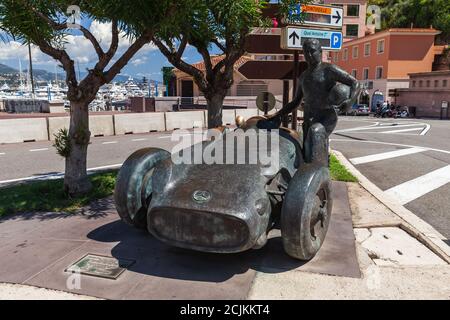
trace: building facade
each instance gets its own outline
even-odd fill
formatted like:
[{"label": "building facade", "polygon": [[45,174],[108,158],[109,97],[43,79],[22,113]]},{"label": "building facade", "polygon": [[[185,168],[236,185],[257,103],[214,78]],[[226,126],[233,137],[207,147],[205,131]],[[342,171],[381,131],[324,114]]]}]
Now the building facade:
[{"label": "building facade", "polygon": [[397,92],[395,99],[395,103],[403,106],[414,107],[416,108],[416,116],[421,117],[431,117],[436,118],[449,119],[450,115],[449,109],[450,105],[450,70],[444,71],[437,71],[422,73],[413,73],[409,75],[409,88],[396,90]]},{"label": "building facade", "polygon": [[326,0],[322,3],[329,5],[338,6],[343,7],[344,14],[343,21],[343,29],[344,41],[351,41],[351,40],[363,37],[371,31],[366,27],[367,11],[367,0]]},{"label": "building facade", "polygon": [[345,70],[358,79],[365,89],[365,93],[371,98],[375,92],[382,93],[387,101],[393,102],[393,98],[388,96],[391,89],[409,88],[409,74],[421,72],[431,72],[433,69],[433,64],[436,56],[442,54],[445,46],[437,46],[434,44],[435,38],[440,32],[434,29],[390,29],[346,42],[341,51],[332,53],[332,62]]},{"label": "building facade", "polygon": [[[281,53],[279,49],[280,40],[278,38],[275,43],[278,49],[268,53],[267,48],[261,48],[265,43],[254,44],[254,47],[258,47],[262,51],[254,51],[243,56],[235,65],[234,78],[234,82],[228,93],[229,96],[242,97],[253,97],[264,91],[268,91],[274,94],[278,99],[282,99],[283,93],[283,80],[260,78],[247,79],[239,70],[247,61],[293,61],[293,55],[291,51]],[[366,22],[367,0],[327,0],[323,1],[316,1],[327,5],[342,6],[344,11],[343,22],[343,32],[345,41],[351,41],[365,36],[369,31],[366,26]],[[174,94],[183,97],[198,97],[202,95],[192,77],[179,70],[174,69],[176,88]],[[323,60],[327,62],[332,62],[332,51],[324,51]],[[270,35],[281,36],[281,27],[270,28]],[[270,18],[275,18],[278,9],[275,5],[266,16]],[[205,67],[203,62],[199,62],[193,65],[199,70],[204,71]],[[222,57],[214,56],[211,61],[214,66]],[[290,84],[289,96],[293,96],[292,80]],[[304,64],[304,58],[301,53],[300,60]]]},{"label": "building facade", "polygon": [[[258,60],[258,57],[245,55],[237,61],[234,67],[233,84],[228,91],[227,96],[242,97],[253,97],[264,91],[268,91],[272,93],[276,96],[282,96],[283,92],[283,80],[262,80],[248,79],[238,70],[248,61]],[[203,95],[193,80],[193,77],[177,69],[174,69],[174,73],[176,78],[176,92],[178,96],[186,98],[195,97],[199,97]],[[205,67],[204,62],[198,62],[192,66],[204,72],[205,72]],[[214,56],[211,60],[213,66],[223,59],[223,56]]]}]

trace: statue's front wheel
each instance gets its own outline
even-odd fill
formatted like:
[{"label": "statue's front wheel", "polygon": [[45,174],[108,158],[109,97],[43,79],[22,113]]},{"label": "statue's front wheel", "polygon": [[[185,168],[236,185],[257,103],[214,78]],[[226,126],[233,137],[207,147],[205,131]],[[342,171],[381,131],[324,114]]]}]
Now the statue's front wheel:
[{"label": "statue's front wheel", "polygon": [[315,166],[311,164],[307,164],[296,173],[290,183],[283,204],[281,219],[281,227],[283,242],[286,253],[297,259],[308,261],[312,259],[320,249],[325,239],[331,216],[332,207],[331,188],[331,183],[328,168]]},{"label": "statue's front wheel", "polygon": [[170,158],[170,153],[164,150],[156,148],[147,148],[136,151],[128,158],[123,165],[118,175],[114,195],[115,202],[118,213],[122,220],[127,223],[136,227],[146,229],[147,225],[147,209],[151,199],[152,189],[152,179],[154,167],[160,161]]}]

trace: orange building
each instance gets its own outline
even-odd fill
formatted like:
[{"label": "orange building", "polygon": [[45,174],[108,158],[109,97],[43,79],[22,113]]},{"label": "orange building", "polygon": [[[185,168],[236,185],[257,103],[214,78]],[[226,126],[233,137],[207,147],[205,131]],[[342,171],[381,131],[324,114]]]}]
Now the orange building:
[{"label": "orange building", "polygon": [[373,32],[366,27],[367,11],[367,0],[324,0],[323,3],[329,5],[338,6],[342,7],[344,12],[343,23],[343,28],[342,30],[344,38],[344,42],[363,37],[367,34]]},{"label": "orange building", "polygon": [[380,92],[384,95],[385,100],[393,102],[394,99],[389,98],[389,90],[393,89],[409,87],[409,74],[421,72],[431,72],[433,69],[433,64],[436,55],[442,54],[444,46],[435,46],[435,36],[441,32],[434,29],[405,28],[390,29],[360,38],[344,43],[343,47],[341,51],[332,53],[332,62],[350,73],[360,81],[366,90],[365,92],[366,96],[364,103],[368,103],[367,96],[371,97],[376,92]]}]

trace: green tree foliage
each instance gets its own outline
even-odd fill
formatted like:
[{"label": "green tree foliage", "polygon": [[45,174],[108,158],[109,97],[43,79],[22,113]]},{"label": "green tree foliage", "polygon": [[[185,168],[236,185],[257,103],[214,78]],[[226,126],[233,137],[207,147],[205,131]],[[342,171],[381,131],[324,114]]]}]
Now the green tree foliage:
[{"label": "green tree foliage", "polygon": [[[208,104],[208,127],[222,126],[222,111],[223,101],[227,91],[231,87],[233,80],[234,65],[245,52],[245,41],[252,28],[262,25],[263,21],[261,9],[266,5],[268,1],[246,0],[225,1],[221,0],[192,0],[190,9],[185,11],[185,16],[181,22],[159,31],[154,38],[154,42],[173,65],[180,70],[192,76],[200,91],[204,94]],[[206,70],[201,70],[189,64],[182,59],[184,51],[188,45],[193,46],[203,58]],[[211,56],[210,52],[213,46],[217,47],[223,56],[222,60],[216,64],[211,63]]]},{"label": "green tree foliage", "polygon": [[378,5],[382,11],[382,25],[383,29],[396,27],[407,28],[412,26],[419,28],[428,28],[431,26],[443,32],[438,38],[443,42],[450,42],[450,1],[446,0],[369,0],[369,4]]},{"label": "green tree foliage", "polygon": [[170,83],[169,82],[173,75],[173,67],[164,67],[161,69],[163,76],[163,80],[164,84]]},{"label": "green tree foliage", "polygon": [[54,135],[55,140],[53,146],[61,157],[66,158],[70,156],[71,148],[69,134],[68,130],[66,128],[62,128],[56,133]]},{"label": "green tree foliage", "polygon": [[[112,0],[0,0],[0,32],[24,43],[30,42],[39,47],[41,51],[60,62],[66,73],[66,83],[68,87],[67,97],[71,104],[71,118],[69,131],[70,153],[66,158],[65,189],[69,194],[74,195],[86,193],[91,189],[91,184],[87,176],[86,166],[87,160],[87,150],[90,138],[88,110],[88,105],[94,100],[99,89],[102,85],[111,81],[144,45],[150,42],[153,36],[157,31],[166,29],[182,19],[182,14],[189,5],[187,1],[163,0],[156,1],[140,0]],[[97,61],[84,79],[77,79],[74,60],[77,57],[70,57],[65,48],[66,38],[70,34],[76,34],[84,36],[92,45],[98,57]],[[69,7],[74,5],[78,6],[82,17],[111,24],[111,41],[109,47],[105,49],[104,39],[96,39],[87,26],[82,23],[77,30],[71,30],[67,20],[67,11]],[[119,39],[124,34],[130,41],[129,47],[122,53],[118,53],[119,45]],[[2,36],[4,40],[9,37]]]}]

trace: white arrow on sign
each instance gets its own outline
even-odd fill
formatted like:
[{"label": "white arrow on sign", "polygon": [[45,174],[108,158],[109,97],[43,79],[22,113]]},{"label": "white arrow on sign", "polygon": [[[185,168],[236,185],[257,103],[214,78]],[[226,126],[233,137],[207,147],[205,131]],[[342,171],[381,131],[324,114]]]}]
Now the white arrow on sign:
[{"label": "white arrow on sign", "polygon": [[331,25],[342,27],[343,25],[343,9],[336,8],[332,8],[331,21]]},{"label": "white arrow on sign", "polygon": [[302,48],[302,43],[307,39],[316,39],[320,42],[322,49],[327,50],[340,50],[342,47],[342,43],[343,37],[342,32],[338,31],[331,30],[315,29],[310,29],[295,27],[287,27],[283,30],[281,42],[281,48],[286,49],[298,50]]},{"label": "white arrow on sign", "polygon": [[288,46],[291,47],[296,47],[301,48],[301,41],[300,36],[297,32],[297,29],[289,29],[288,38]]}]

